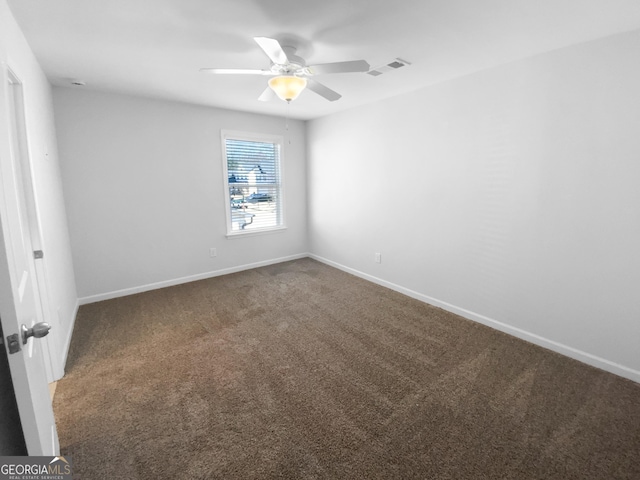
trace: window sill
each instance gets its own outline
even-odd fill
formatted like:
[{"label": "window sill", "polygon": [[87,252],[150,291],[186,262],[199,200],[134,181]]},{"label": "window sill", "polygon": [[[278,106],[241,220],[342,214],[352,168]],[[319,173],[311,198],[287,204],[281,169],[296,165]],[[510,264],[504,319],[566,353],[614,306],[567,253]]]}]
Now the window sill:
[{"label": "window sill", "polygon": [[288,227],[282,226],[280,227],[269,228],[261,229],[242,231],[233,232],[225,234],[228,239],[234,238],[238,238],[250,236],[254,236],[267,234],[280,233],[286,230]]}]

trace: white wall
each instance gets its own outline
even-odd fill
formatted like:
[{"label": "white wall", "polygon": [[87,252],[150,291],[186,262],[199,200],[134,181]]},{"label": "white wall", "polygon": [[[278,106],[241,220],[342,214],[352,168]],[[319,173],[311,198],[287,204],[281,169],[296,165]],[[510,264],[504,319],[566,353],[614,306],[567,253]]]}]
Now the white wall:
[{"label": "white wall", "polygon": [[[89,302],[217,274],[252,265],[307,253],[305,180],[306,174],[304,123],[289,120],[289,132],[285,131],[285,119],[143,98],[65,88],[54,88],[54,100],[63,178],[78,289],[83,302]],[[286,231],[239,238],[226,238],[225,201],[220,129],[285,135],[284,164]],[[211,258],[208,251],[212,247],[217,248],[217,258]]]},{"label": "white wall", "polygon": [[[475,74],[361,108],[311,121],[308,130],[309,235],[311,252],[319,258],[402,291],[600,367],[640,381],[640,301],[640,61],[640,32],[634,32],[564,49]],[[374,264],[374,252],[382,252],[382,264]]]},{"label": "white wall", "polygon": [[[0,61],[17,75],[23,84],[28,146],[40,232],[40,244],[46,255],[42,261],[49,289],[44,302],[49,308],[44,317],[53,327],[46,341],[52,353],[54,375],[56,379],[61,376],[72,331],[77,307],[77,297],[58,159],[51,93],[51,87],[4,0],[0,0]],[[7,99],[3,73],[3,85],[0,93],[0,107],[3,144],[7,134]],[[8,154],[4,147],[1,154]]]}]

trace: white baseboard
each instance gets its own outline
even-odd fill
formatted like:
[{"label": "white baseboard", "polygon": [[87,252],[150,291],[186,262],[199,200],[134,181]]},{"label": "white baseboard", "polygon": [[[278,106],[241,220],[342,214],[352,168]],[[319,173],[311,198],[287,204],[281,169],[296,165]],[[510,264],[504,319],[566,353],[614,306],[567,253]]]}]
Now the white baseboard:
[{"label": "white baseboard", "polygon": [[[87,304],[181,284],[228,274],[293,260],[308,257],[364,279],[398,292],[423,302],[436,306],[465,318],[482,324],[587,364],[631,380],[640,383],[640,371],[625,366],[543,337],[538,335],[434,298],[346,266],[314,254],[301,253],[295,255],[262,261],[160,282],[80,298],[76,305],[73,318],[74,322],[79,306]],[[63,365],[66,363],[73,327],[72,325],[66,340]]]},{"label": "white baseboard", "polygon": [[[63,378],[65,374],[66,364],[68,356],[75,324],[80,304],[79,300],[77,298],[71,314],[69,329],[66,332],[65,339],[64,337],[60,356],[52,361],[59,362],[53,369],[53,382],[57,382]],[[60,322],[60,310],[58,310],[58,322]]]},{"label": "white baseboard", "polygon": [[63,350],[63,356],[62,360],[63,370],[64,375],[64,368],[66,365],[67,360],[71,343],[72,336],[74,329],[80,305],[80,299],[78,299],[75,304],[74,309],[72,315],[70,327],[68,331],[67,336]]},{"label": "white baseboard", "polygon": [[308,257],[307,252],[294,255],[247,264],[203,273],[149,284],[139,286],[80,298],[79,305],[84,305],[97,302],[163,288],[228,274],[293,260]]},{"label": "white baseboard", "polygon": [[640,383],[640,371],[616,363],[532,333],[476,313],[439,300],[365,273],[313,254],[307,256],[318,261],[377,284],[406,295],[413,298],[482,324],[579,361],[631,380]]}]

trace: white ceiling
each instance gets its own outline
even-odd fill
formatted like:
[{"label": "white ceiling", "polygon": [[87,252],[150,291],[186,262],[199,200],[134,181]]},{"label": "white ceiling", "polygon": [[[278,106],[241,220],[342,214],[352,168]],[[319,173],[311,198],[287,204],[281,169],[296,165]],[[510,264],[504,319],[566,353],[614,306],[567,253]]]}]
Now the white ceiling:
[{"label": "white ceiling", "polygon": [[207,75],[199,72],[200,67],[239,68],[268,68],[269,60],[251,38],[258,36],[274,37],[284,44],[297,43],[298,53],[310,64],[365,59],[374,67],[388,63],[398,56],[413,65],[375,77],[362,73],[322,75],[314,78],[344,95],[339,101],[329,102],[308,90],[290,105],[288,113],[292,118],[311,119],[406,92],[451,78],[573,44],[640,28],[640,0],[107,0],[7,0],[47,76],[54,85],[69,86],[71,78],[85,80],[87,88],[163,98],[232,109],[284,116],[287,112],[286,104],[278,99],[266,103],[256,100],[265,88],[268,77]]}]

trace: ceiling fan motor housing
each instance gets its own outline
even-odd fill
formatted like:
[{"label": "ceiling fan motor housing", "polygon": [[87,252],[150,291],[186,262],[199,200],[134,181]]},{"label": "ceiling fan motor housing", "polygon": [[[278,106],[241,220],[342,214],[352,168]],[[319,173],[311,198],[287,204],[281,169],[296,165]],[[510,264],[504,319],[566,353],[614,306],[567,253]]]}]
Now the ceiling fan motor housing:
[{"label": "ceiling fan motor housing", "polygon": [[285,74],[303,74],[308,73],[305,71],[306,63],[302,57],[295,55],[297,48],[290,46],[283,46],[282,49],[285,53],[288,60],[288,64],[272,64],[271,69],[274,73]]}]

